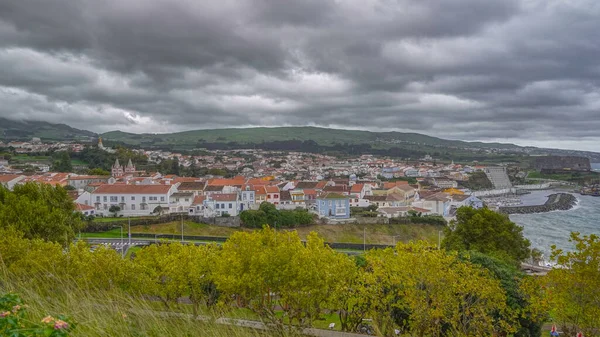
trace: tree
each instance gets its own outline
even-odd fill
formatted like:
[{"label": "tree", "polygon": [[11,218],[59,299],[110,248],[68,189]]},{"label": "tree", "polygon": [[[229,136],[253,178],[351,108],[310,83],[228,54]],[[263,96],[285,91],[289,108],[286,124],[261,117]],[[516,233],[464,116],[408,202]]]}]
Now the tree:
[{"label": "tree", "polygon": [[194,314],[197,314],[200,304],[204,304],[208,306],[215,304],[218,297],[218,292],[214,284],[212,275],[219,248],[215,245],[183,245],[179,243],[164,244],[148,246],[139,251],[134,262],[140,269],[141,279],[138,285],[142,293],[159,298],[168,309],[182,296],[188,295],[193,305]]},{"label": "tree", "polygon": [[518,268],[514,264],[474,251],[462,253],[460,258],[482,267],[488,270],[500,283],[506,294],[506,305],[510,310],[504,312],[503,320],[508,321],[513,321],[515,331],[513,335],[516,337],[526,337],[541,336],[542,324],[548,320],[548,310],[539,308],[536,304],[538,296],[536,294],[540,292],[541,288],[538,278],[526,275]]},{"label": "tree", "polygon": [[462,207],[457,210],[456,220],[452,221],[445,230],[445,235],[442,245],[446,250],[465,251],[476,251],[515,263],[523,261],[530,256],[530,241],[524,238],[521,227],[510,221],[508,216],[493,211],[486,208],[480,209],[476,209],[469,207]]},{"label": "tree", "polygon": [[88,172],[89,175],[104,176],[109,176],[112,174],[108,171],[100,168],[92,168],[94,169],[89,169]]},{"label": "tree", "polygon": [[[224,294],[223,299],[235,299],[240,307],[247,307],[282,330],[286,322],[300,326],[309,326],[324,310],[325,306],[339,285],[339,278],[346,274],[343,270],[355,268],[354,263],[345,255],[334,251],[324,244],[323,240],[313,233],[309,235],[305,247],[295,231],[277,231],[266,226],[262,231],[234,233],[224,245],[218,261],[215,265],[215,281],[218,287]],[[283,310],[283,315],[278,314],[277,310]]]},{"label": "tree", "polygon": [[580,331],[586,336],[597,336],[600,325],[600,237],[596,235],[582,235],[578,233],[572,233],[569,241],[574,242],[575,251],[564,251],[552,245],[552,259],[565,268],[553,268],[547,275],[548,281],[547,286],[548,298],[553,315],[562,328],[566,335],[574,335]]},{"label": "tree", "polygon": [[122,209],[119,206],[115,205],[111,205],[109,209],[109,212],[113,213],[115,218],[118,214],[117,213]]},{"label": "tree", "polygon": [[162,215],[165,211],[165,209],[159,205],[155,207],[152,213],[159,215]]},{"label": "tree", "polygon": [[382,334],[389,335],[394,324],[406,333],[417,336],[489,336],[496,333],[512,333],[511,322],[497,319],[496,314],[506,310],[506,297],[499,283],[485,269],[467,262],[461,261],[456,253],[433,249],[425,243],[420,242],[406,245],[399,243],[396,249],[374,250],[367,252],[368,274],[367,282],[375,300],[372,308],[375,321]]},{"label": "tree", "polygon": [[12,192],[0,185],[0,228],[14,228],[23,233],[24,237],[30,239],[38,238],[43,240],[57,242],[65,246],[74,238],[76,233],[81,229],[83,224],[75,209],[75,205],[63,187],[45,184],[27,183],[22,185],[16,185]]},{"label": "tree", "polygon": [[59,155],[59,159],[58,160],[53,162],[52,169],[53,171],[60,172],[68,173],[73,171],[73,169],[70,157],[68,152],[66,151],[61,151]]}]

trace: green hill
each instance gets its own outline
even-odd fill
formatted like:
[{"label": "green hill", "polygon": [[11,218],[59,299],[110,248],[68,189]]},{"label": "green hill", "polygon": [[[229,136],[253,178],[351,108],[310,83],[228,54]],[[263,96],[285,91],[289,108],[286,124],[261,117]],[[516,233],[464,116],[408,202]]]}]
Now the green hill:
[{"label": "green hill", "polygon": [[76,129],[64,124],[56,124],[40,121],[17,121],[4,118],[0,118],[0,139],[7,140],[29,140],[34,137],[38,137],[45,141],[52,140],[85,140],[96,137],[98,136],[94,133],[89,131]]},{"label": "green hill", "polygon": [[479,148],[501,147],[506,148],[519,148],[515,145],[509,144],[492,144],[476,142],[472,143],[452,140],[447,140],[415,133],[387,132],[376,132],[334,129],[315,127],[258,127],[256,128],[236,128],[205,130],[198,130],[167,134],[135,134],[118,131],[109,132],[102,135],[104,139],[132,145],[139,145],[146,144],[160,146],[170,145],[185,146],[195,146],[201,142],[216,143],[222,143],[235,142],[241,144],[255,144],[264,142],[285,141],[313,141],[321,145],[346,144],[368,144],[380,147],[397,146],[402,144],[409,145],[436,146],[466,148],[470,147]]}]

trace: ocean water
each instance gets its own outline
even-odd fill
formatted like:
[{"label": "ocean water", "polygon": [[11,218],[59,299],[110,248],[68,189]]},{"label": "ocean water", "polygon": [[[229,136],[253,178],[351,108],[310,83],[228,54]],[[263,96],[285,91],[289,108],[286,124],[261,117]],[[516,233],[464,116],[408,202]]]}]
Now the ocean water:
[{"label": "ocean water", "polygon": [[[568,211],[555,211],[546,213],[530,214],[518,214],[510,215],[510,219],[517,224],[523,227],[524,236],[531,241],[532,248],[536,248],[542,251],[546,260],[550,257],[551,245],[555,245],[559,248],[566,250],[574,250],[573,244],[568,241],[571,232],[579,232],[583,234],[595,234],[600,235],[600,197],[584,196],[575,194],[578,200],[577,206]],[[537,191],[523,197],[524,204],[532,205],[543,204],[546,200],[545,196],[554,193],[551,191]]]},{"label": "ocean water", "polygon": [[591,163],[591,166],[592,170],[597,171],[599,171],[600,173],[600,163]]}]

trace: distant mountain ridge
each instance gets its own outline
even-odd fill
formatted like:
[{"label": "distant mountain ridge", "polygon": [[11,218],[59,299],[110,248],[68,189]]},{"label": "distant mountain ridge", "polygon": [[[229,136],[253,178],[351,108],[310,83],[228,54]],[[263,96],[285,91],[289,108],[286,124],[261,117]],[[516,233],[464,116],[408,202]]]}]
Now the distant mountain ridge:
[{"label": "distant mountain ridge", "polygon": [[8,141],[15,140],[29,140],[34,137],[47,141],[74,140],[89,141],[100,136],[105,140],[127,145],[154,148],[188,149],[201,148],[206,144],[237,144],[241,147],[259,146],[264,143],[293,141],[300,142],[312,142],[324,146],[337,146],[345,144],[359,147],[365,145],[380,151],[389,148],[401,148],[415,152],[430,153],[447,149],[459,149],[464,152],[470,149],[488,150],[497,149],[532,155],[575,155],[588,157],[593,162],[600,162],[600,153],[586,151],[547,149],[520,146],[512,144],[500,143],[471,142],[456,140],[448,140],[417,133],[386,132],[334,129],[310,126],[292,127],[257,127],[196,130],[165,134],[137,134],[120,131],[112,131],[100,135],[90,131],[77,129],[65,124],[55,124],[42,121],[20,121],[0,117],[0,140]]},{"label": "distant mountain ridge", "polygon": [[376,132],[357,130],[334,129],[310,126],[301,127],[262,127],[213,129],[188,131],[166,134],[136,134],[119,131],[113,131],[102,134],[103,139],[116,141],[134,145],[140,145],[146,143],[156,145],[196,145],[199,141],[206,142],[235,142],[241,144],[255,144],[264,142],[283,141],[314,141],[321,145],[344,144],[385,144],[390,145],[403,143],[416,145],[484,148],[496,148],[517,149],[522,147],[513,144],[470,142],[455,140],[448,140],[416,133],[388,132]]},{"label": "distant mountain ridge", "polygon": [[16,140],[29,140],[35,137],[40,138],[43,140],[51,140],[55,141],[64,140],[71,140],[88,139],[97,137],[96,133],[85,130],[76,129],[65,124],[55,124],[42,121],[29,121],[13,120],[0,117],[0,139],[4,139],[5,141]]}]

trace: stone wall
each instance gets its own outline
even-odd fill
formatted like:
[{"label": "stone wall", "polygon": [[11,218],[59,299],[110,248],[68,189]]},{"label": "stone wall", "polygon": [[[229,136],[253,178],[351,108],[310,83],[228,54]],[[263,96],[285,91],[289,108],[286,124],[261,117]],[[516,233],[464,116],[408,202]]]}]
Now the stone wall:
[{"label": "stone wall", "polygon": [[499,210],[500,213],[509,214],[523,214],[538,213],[554,211],[559,210],[568,210],[574,207],[577,203],[577,198],[571,194],[565,193],[557,193],[549,196],[548,199],[544,205],[528,206],[506,207],[501,207]]},{"label": "stone wall", "polygon": [[321,221],[326,224],[334,225],[357,224],[389,224],[389,218],[385,217],[355,217],[357,218],[341,219],[332,219],[322,218]]},{"label": "stone wall", "polygon": [[205,217],[197,216],[192,219],[198,223],[204,223],[224,227],[241,227],[241,221],[239,216],[221,217]]},{"label": "stone wall", "polygon": [[591,171],[591,166],[589,158],[584,157],[570,156],[546,156],[536,158],[535,165],[536,170],[541,171],[561,171],[565,170],[576,171]]}]

